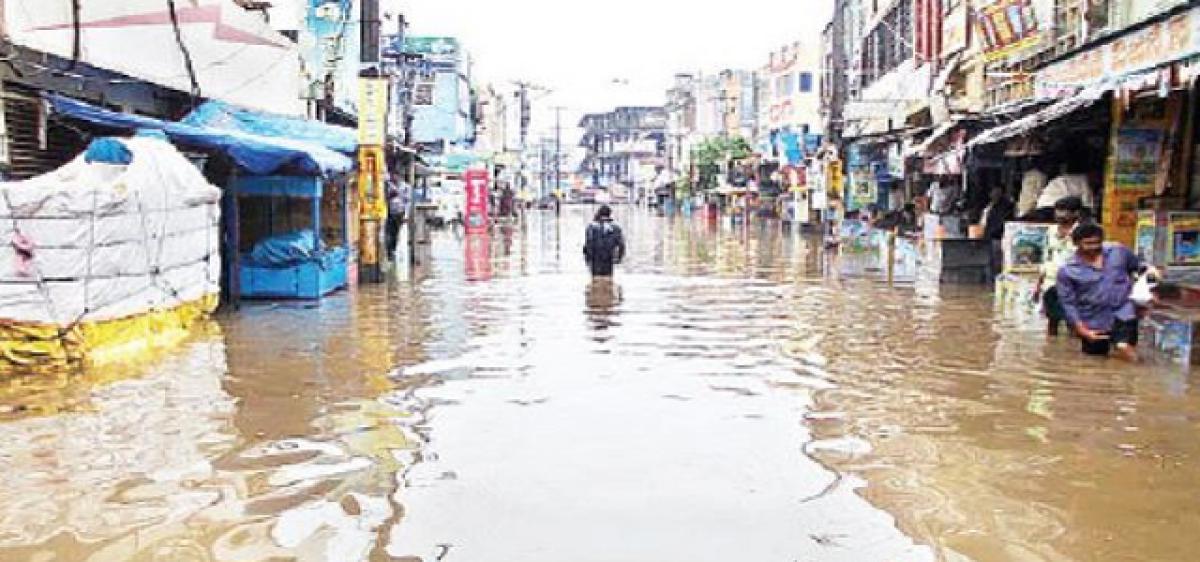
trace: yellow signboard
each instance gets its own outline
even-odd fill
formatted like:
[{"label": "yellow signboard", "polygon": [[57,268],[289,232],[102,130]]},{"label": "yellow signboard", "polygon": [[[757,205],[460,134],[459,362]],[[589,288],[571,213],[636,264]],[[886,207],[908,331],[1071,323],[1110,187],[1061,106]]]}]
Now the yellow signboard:
[{"label": "yellow signboard", "polygon": [[384,78],[359,78],[358,115],[359,122],[358,135],[359,145],[382,146],[386,143],[389,82]]},{"label": "yellow signboard", "polygon": [[828,182],[826,187],[827,193],[830,198],[836,199],[841,197],[841,193],[843,182],[842,162],[839,160],[832,160],[827,163]]}]

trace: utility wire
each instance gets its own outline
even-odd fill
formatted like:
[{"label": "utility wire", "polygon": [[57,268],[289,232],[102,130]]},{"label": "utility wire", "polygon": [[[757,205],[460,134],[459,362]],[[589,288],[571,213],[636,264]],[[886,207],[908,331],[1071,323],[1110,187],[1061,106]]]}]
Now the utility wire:
[{"label": "utility wire", "polygon": [[201,95],[201,91],[190,52],[183,39],[177,13],[175,0],[167,0],[168,9],[178,47],[182,53],[190,82],[190,93],[192,106],[195,107]]}]

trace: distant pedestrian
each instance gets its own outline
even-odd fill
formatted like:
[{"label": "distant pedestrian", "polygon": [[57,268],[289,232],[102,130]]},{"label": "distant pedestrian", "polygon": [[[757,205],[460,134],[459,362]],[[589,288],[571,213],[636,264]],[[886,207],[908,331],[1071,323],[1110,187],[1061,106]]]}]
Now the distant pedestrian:
[{"label": "distant pedestrian", "polygon": [[386,190],[388,213],[385,224],[385,244],[389,261],[394,258],[398,243],[400,229],[404,222],[408,203],[408,187],[403,183],[398,183],[389,177],[386,181]]},{"label": "distant pedestrian", "polygon": [[613,222],[611,208],[607,205],[602,205],[596,213],[593,222],[587,226],[583,253],[593,276],[612,276],[614,265],[621,262],[625,256],[626,250],[625,242],[620,228]]},{"label": "distant pedestrian", "polygon": [[1015,208],[1013,201],[1009,198],[1001,187],[993,187],[989,194],[990,201],[983,213],[982,224],[983,238],[997,242],[1003,239],[1006,223],[1014,218]]},{"label": "distant pedestrian", "polygon": [[1132,361],[1137,359],[1136,346],[1138,342],[1138,311],[1130,298],[1134,282],[1134,274],[1144,268],[1139,258],[1125,246],[1115,243],[1104,243],[1104,231],[1100,226],[1088,223],[1077,226],[1071,235],[1077,252],[1057,273],[1057,290],[1066,321],[1082,340],[1083,352],[1090,355],[1106,356],[1114,349],[1120,357]]}]

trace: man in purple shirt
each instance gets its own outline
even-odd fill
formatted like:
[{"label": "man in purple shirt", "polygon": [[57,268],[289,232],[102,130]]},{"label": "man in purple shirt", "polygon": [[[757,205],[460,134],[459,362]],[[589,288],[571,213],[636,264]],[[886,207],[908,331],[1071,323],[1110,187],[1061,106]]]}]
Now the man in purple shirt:
[{"label": "man in purple shirt", "polygon": [[1082,338],[1084,354],[1107,356],[1113,346],[1120,357],[1133,361],[1137,359],[1136,348],[1138,340],[1138,314],[1130,298],[1135,273],[1142,269],[1142,264],[1135,254],[1121,244],[1104,244],[1104,230],[1096,224],[1084,224],[1077,227],[1072,234],[1077,253],[1058,271],[1057,282],[1059,297],[1067,323]]}]

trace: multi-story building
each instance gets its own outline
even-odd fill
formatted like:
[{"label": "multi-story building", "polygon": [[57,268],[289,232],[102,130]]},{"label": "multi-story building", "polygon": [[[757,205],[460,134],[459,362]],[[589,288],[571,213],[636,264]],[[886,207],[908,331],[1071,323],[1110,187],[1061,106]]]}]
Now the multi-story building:
[{"label": "multi-story building", "polygon": [[843,12],[846,2],[836,3],[834,17],[822,32],[822,44],[820,92],[820,111],[823,130],[826,134],[826,140],[833,143],[840,142],[840,136],[843,120],[843,112],[848,95],[849,79],[846,52],[844,46],[846,19]]},{"label": "multi-story building", "polygon": [[726,101],[723,94],[722,81],[719,74],[709,74],[699,73],[694,83],[694,97],[696,105],[696,123],[693,133],[698,140],[716,137],[725,132],[725,123]]},{"label": "multi-story building", "polygon": [[667,102],[665,109],[667,117],[666,136],[666,161],[667,179],[672,182],[686,176],[690,166],[690,154],[697,117],[697,101],[696,78],[694,74],[681,73],[676,75],[673,87],[667,91]]},{"label": "multi-story building", "polygon": [[720,87],[717,100],[723,117],[722,134],[727,137],[740,137],[749,141],[753,139],[758,118],[757,97],[757,78],[755,73],[751,71],[726,69],[719,73]]},{"label": "multi-story building", "polygon": [[[361,23],[358,17],[361,6],[353,0],[272,0],[268,8],[269,22],[275,29],[294,40],[300,50],[300,93],[307,105],[307,116],[349,125],[355,125],[358,97],[358,78],[361,67]],[[243,2],[250,6],[254,2]]]},{"label": "multi-story building", "polygon": [[769,54],[768,64],[762,68],[763,86],[770,91],[767,101],[765,127],[767,143],[772,148],[772,155],[794,164],[802,160],[807,152],[811,152],[819,141],[823,126],[820,110],[820,49],[816,42],[808,44],[797,41]]},{"label": "multi-story building", "polygon": [[627,189],[644,189],[647,175],[666,166],[667,111],[662,107],[618,107],[613,112],[584,115],[578,126],[585,131],[579,145],[587,150],[581,165],[581,172],[590,178],[590,184],[595,187],[610,188],[620,185]]},{"label": "multi-story building", "polygon": [[516,124],[509,122],[509,108],[512,98],[501,91],[493,85],[484,85],[476,88],[476,113],[479,117],[475,134],[476,138],[475,147],[478,152],[490,154],[500,154],[508,151],[509,129]]}]

